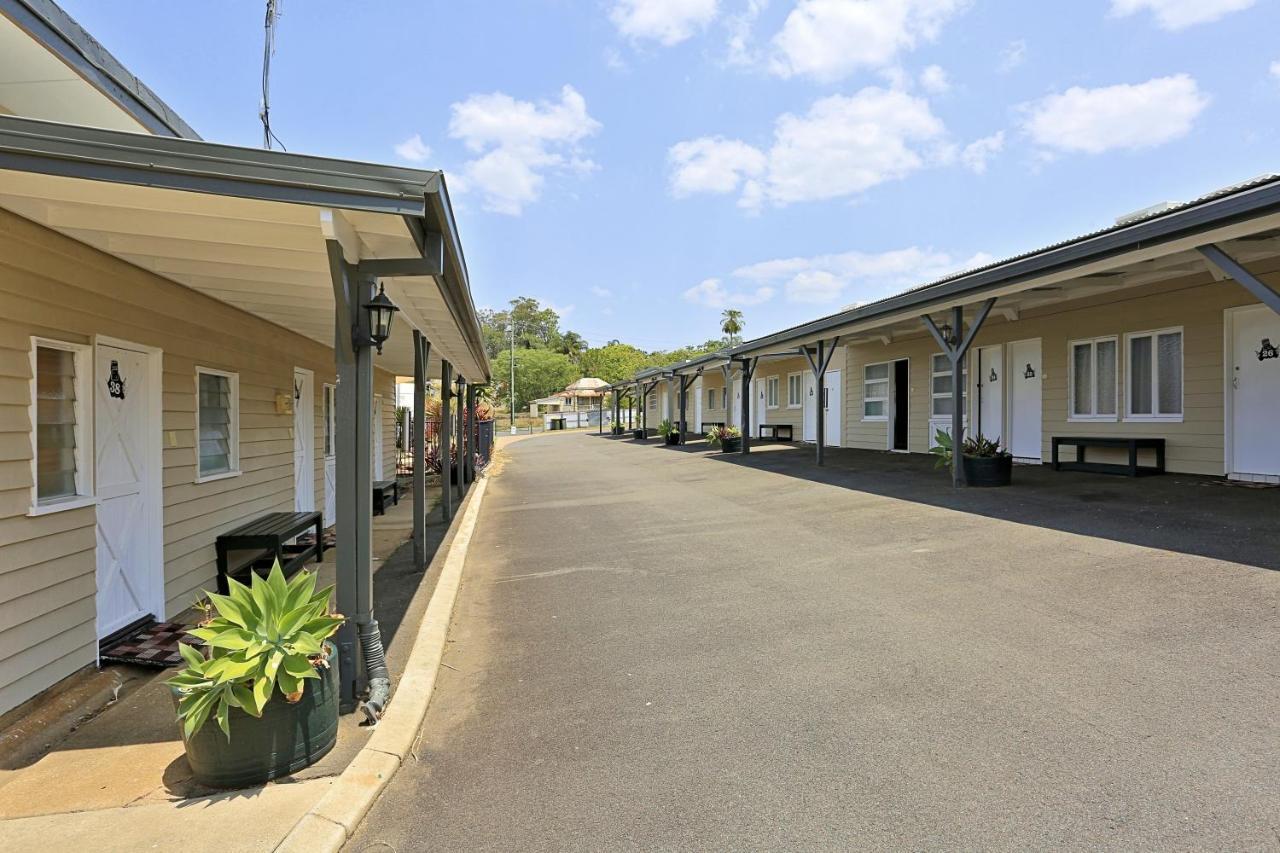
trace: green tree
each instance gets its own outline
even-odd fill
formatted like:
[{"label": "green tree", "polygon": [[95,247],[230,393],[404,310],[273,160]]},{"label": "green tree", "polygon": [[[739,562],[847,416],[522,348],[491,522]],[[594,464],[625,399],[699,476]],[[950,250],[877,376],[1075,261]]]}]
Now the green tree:
[{"label": "green tree", "polygon": [[721,330],[723,331],[729,340],[731,346],[741,343],[741,333],[745,324],[742,311],[735,309],[725,309],[722,314]]},{"label": "green tree", "polygon": [[[530,402],[562,390],[580,376],[580,371],[565,354],[541,348],[520,348],[518,344],[515,354],[515,407],[517,411],[527,411]],[[504,350],[493,359],[495,378],[494,389],[497,399],[506,404],[510,399],[509,381],[511,350]]]},{"label": "green tree", "polygon": [[538,300],[530,297],[518,297],[510,301],[510,308],[504,312],[486,308],[478,312],[486,350],[491,360],[511,345],[511,324],[515,325],[515,340],[517,348],[534,349],[559,349],[562,344],[562,336],[559,329],[559,316],[553,309],[542,307]]},{"label": "green tree", "polygon": [[578,333],[571,331],[567,331],[561,335],[560,340],[559,351],[566,355],[576,363],[580,363],[581,357],[588,347],[586,340],[581,337]]},{"label": "green tree", "polygon": [[579,364],[583,376],[599,378],[610,383],[614,383],[631,377],[640,370],[650,365],[650,356],[638,348],[614,341],[604,346],[586,350],[582,355]]}]

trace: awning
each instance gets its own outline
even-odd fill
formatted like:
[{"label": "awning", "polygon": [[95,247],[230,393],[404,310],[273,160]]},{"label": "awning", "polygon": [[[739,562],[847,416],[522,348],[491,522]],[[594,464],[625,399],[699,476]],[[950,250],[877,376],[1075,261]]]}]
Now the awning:
[{"label": "awning", "polygon": [[442,356],[471,382],[488,382],[490,373],[444,178],[441,173],[63,124],[0,115],[0,206],[116,257],[331,347],[334,341],[334,299],[325,239],[340,240],[348,262],[386,260],[413,262],[382,269],[387,294],[401,310],[377,367],[412,376],[414,364],[411,328],[420,330],[431,343],[431,375],[437,374]]}]

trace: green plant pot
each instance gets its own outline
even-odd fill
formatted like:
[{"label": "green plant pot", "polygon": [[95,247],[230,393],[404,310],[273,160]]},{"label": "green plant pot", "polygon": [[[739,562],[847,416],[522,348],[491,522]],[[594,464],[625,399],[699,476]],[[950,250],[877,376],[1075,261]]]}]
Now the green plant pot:
[{"label": "green plant pot", "polygon": [[[212,715],[190,739],[184,738],[187,759],[196,780],[209,787],[227,789],[252,787],[293,773],[313,764],[327,754],[335,744],[338,726],[339,694],[337,649],[327,641],[330,667],[320,670],[320,679],[307,679],[300,702],[288,704],[276,689],[259,719],[235,707],[230,710],[230,740],[225,736]],[[171,690],[176,708],[177,692]]]},{"label": "green plant pot", "polygon": [[723,453],[736,453],[741,451],[741,437],[734,437],[732,438],[725,438],[721,439],[721,449]]},{"label": "green plant pot", "polygon": [[1012,457],[1007,455],[992,457],[982,457],[962,456],[962,464],[966,485],[973,487],[992,487],[1007,486],[1011,485]]}]

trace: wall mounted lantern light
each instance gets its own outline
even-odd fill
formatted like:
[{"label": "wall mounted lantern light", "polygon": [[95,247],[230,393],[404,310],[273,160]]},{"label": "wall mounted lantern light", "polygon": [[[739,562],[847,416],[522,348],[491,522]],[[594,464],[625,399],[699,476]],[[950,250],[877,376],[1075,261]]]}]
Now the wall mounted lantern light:
[{"label": "wall mounted lantern light", "polygon": [[385,295],[384,287],[380,284],[378,294],[362,306],[368,314],[369,324],[369,340],[362,343],[376,347],[378,353],[382,354],[382,346],[389,337],[394,314],[400,309]]}]

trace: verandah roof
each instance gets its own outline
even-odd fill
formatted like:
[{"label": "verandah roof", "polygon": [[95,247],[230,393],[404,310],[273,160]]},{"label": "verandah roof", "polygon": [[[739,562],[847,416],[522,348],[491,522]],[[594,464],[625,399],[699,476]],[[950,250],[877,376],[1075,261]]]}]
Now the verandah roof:
[{"label": "verandah roof", "polygon": [[86,127],[0,115],[0,206],[133,264],[331,347],[334,340],[334,299],[325,239],[338,239],[348,262],[395,259],[420,262],[379,278],[401,312],[378,365],[395,373],[413,374],[413,340],[405,325],[420,330],[432,344],[430,370],[437,373],[442,357],[471,382],[487,382],[490,374],[445,182],[441,173]]}]

